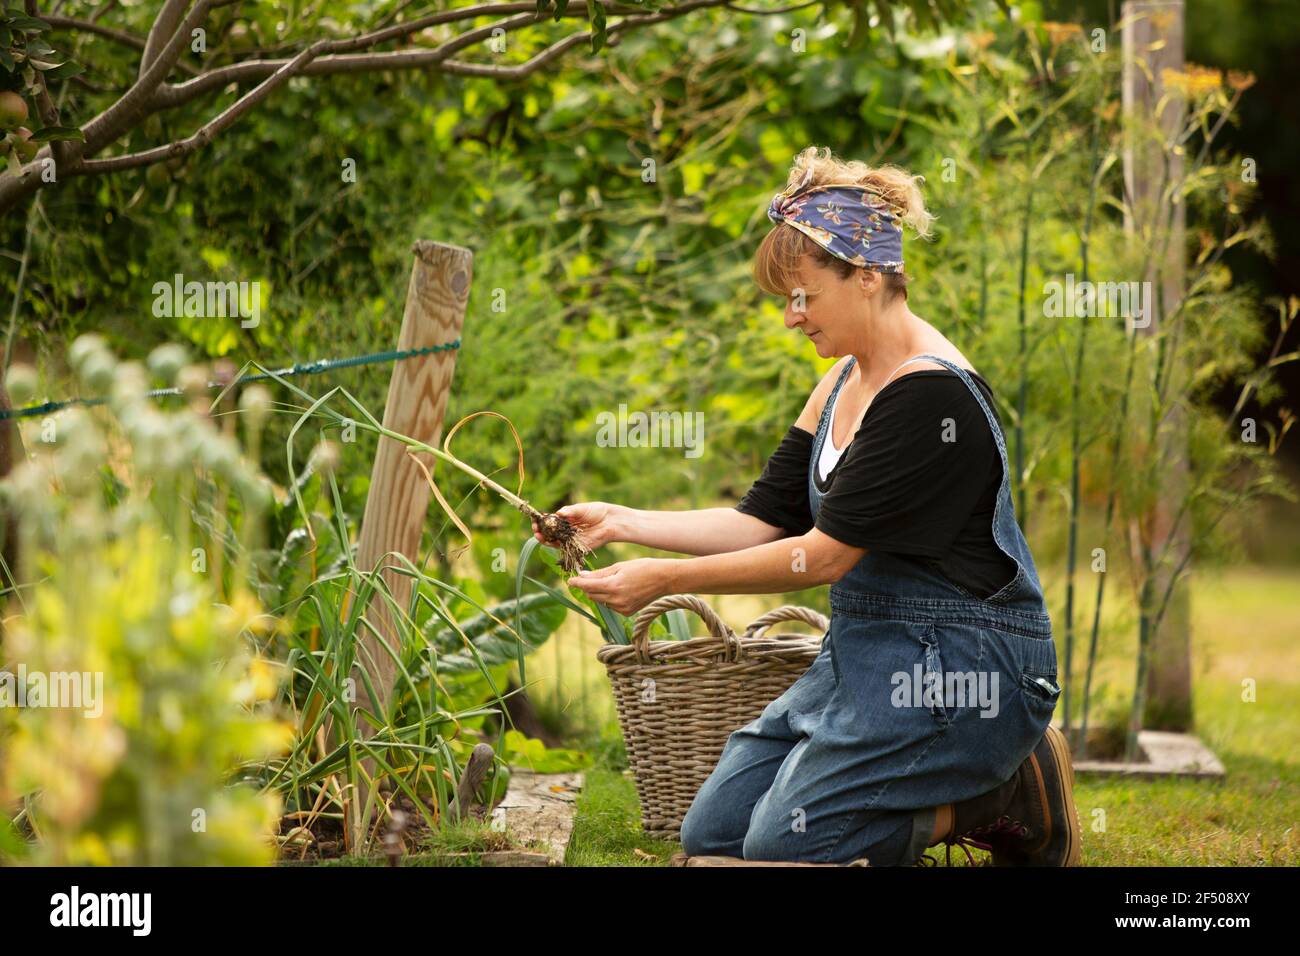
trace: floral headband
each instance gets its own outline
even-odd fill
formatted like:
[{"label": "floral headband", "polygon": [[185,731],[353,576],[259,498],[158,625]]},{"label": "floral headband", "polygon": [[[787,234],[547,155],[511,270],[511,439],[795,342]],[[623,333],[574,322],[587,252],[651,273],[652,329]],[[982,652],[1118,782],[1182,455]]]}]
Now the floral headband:
[{"label": "floral headband", "polygon": [[774,222],[787,224],[803,233],[831,254],[854,265],[886,273],[903,272],[902,227],[897,210],[869,188],[858,184],[829,184],[804,190],[813,172],[810,168],[799,185],[776,195],[769,204],[768,217]]}]

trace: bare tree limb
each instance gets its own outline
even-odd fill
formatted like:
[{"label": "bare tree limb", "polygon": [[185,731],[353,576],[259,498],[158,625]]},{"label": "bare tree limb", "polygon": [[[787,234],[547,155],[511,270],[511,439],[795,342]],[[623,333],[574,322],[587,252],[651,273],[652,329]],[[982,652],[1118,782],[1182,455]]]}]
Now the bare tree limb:
[{"label": "bare tree limb", "polygon": [[[467,63],[446,60],[449,54],[490,36],[496,27],[511,30],[553,18],[551,13],[537,14],[534,2],[486,4],[431,15],[373,32],[356,38],[362,46],[374,45],[434,25],[461,19],[466,11],[476,11],[476,15],[508,12],[528,12],[527,17],[515,17],[471,31],[437,48],[382,52],[345,56],[325,56],[312,63],[303,75],[320,76],[394,69],[415,69],[442,63],[444,72],[461,75],[516,79],[526,76],[577,44],[586,33],[561,40],[525,63],[512,66]],[[247,60],[213,69],[183,83],[161,86],[152,102],[159,110],[184,104],[203,94],[235,82],[260,79],[274,73],[286,60]],[[605,3],[601,5],[627,18],[608,28],[607,35],[612,36],[634,25],[658,23],[704,8],[724,6],[727,0],[695,0],[653,13],[618,2]],[[587,19],[584,12],[566,12],[565,18]]]},{"label": "bare tree limb", "polygon": [[[165,0],[163,5],[151,28],[144,47],[139,69],[139,78],[143,79],[149,68],[174,38],[190,0]],[[183,32],[188,34],[189,30]]]},{"label": "bare tree limb", "polygon": [[40,17],[58,31],[79,31],[100,36],[136,50],[145,50],[145,40],[127,31],[103,25],[97,22],[50,14]]},{"label": "bare tree limb", "polygon": [[[146,39],[121,29],[105,26],[95,21],[49,14],[45,14],[40,17],[57,31],[77,32],[99,36],[135,50],[144,51]],[[182,60],[178,60],[176,67],[191,76],[198,75],[200,71]]]},{"label": "bare tree limb", "polygon": [[[101,160],[84,160],[74,171],[81,174],[95,174],[145,166],[191,153],[204,146],[265,98],[291,76],[301,73],[306,66],[326,51],[345,51],[372,44],[401,35],[399,28],[386,28],[371,33],[340,40],[320,40],[280,67],[268,78],[186,139],[135,153]],[[497,27],[515,28],[535,22],[538,16],[533,12],[472,31],[436,49],[427,51],[403,51],[423,55],[445,57],[455,50],[490,36]],[[328,58],[335,61],[359,58],[335,55]],[[371,62],[374,56],[358,57]],[[583,33],[575,36],[580,40],[587,35]],[[401,29],[409,28],[411,24],[402,24]]]},{"label": "bare tree limb", "polygon": [[808,0],[806,2],[784,7],[768,9],[760,9],[744,7],[734,2],[728,2],[724,5],[729,9],[739,12],[761,15],[771,15],[782,14],[795,11],[819,4],[823,0]]},{"label": "bare tree limb", "polygon": [[[430,15],[363,34],[352,40],[354,50],[405,37],[428,27],[476,16],[508,12],[525,14],[470,33],[483,37],[489,37],[495,27],[514,29],[548,18],[536,13],[535,2],[483,4]],[[222,88],[232,82],[259,80],[272,74],[289,60],[283,59],[252,59],[218,67],[182,83],[160,87],[154,97],[154,104],[158,109],[175,107],[213,90]],[[319,76],[387,69],[409,69],[432,65],[447,57],[454,49],[438,56],[440,48],[373,53],[365,56],[326,56],[313,63],[305,75]]]},{"label": "bare tree limb", "polygon": [[82,153],[91,155],[132,127],[151,111],[147,103],[178,59],[191,30],[205,20],[211,0],[199,0],[138,80],[119,100],[83,127],[84,143]]},{"label": "bare tree limb", "polygon": [[524,63],[513,66],[496,66],[489,64],[468,63],[450,60],[443,62],[442,70],[447,73],[456,75],[486,77],[514,80],[522,78],[534,72],[557,58],[570,49],[588,40],[589,35],[586,31],[573,34],[556,42]]},{"label": "bare tree limb", "polygon": [[134,168],[189,154],[206,145],[216,136],[261,102],[305,65],[330,46],[330,41],[319,41],[294,58],[265,80],[184,140],[132,154],[100,160],[84,160],[75,171],[81,174],[92,174]]}]

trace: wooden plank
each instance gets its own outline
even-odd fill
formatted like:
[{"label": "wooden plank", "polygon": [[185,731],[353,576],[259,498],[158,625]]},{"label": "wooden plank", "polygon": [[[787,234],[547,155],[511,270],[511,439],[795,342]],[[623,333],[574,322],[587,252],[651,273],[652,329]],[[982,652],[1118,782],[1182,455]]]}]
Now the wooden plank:
[{"label": "wooden plank", "polygon": [[1163,777],[1168,776],[1215,779],[1226,776],[1226,769],[1218,757],[1194,735],[1162,731],[1142,730],[1138,736],[1140,752],[1147,760],[1140,762],[1094,760],[1074,761],[1073,767],[1076,774],[1093,774],[1101,776]]},{"label": "wooden plank", "polygon": [[[583,786],[584,774],[577,772],[554,774],[538,774],[525,769],[512,768],[510,785],[504,798],[492,811],[492,827],[507,829],[516,842],[525,844],[536,841],[546,844],[545,858],[549,865],[558,866],[563,864],[572,833],[577,797]],[[523,862],[502,865],[531,865]]]},{"label": "wooden plank", "polygon": [[750,861],[739,858],[723,856],[699,856],[689,857],[682,853],[677,853],[670,860],[671,866],[700,867],[818,867],[865,866],[870,864],[860,860],[845,864],[768,861]]}]

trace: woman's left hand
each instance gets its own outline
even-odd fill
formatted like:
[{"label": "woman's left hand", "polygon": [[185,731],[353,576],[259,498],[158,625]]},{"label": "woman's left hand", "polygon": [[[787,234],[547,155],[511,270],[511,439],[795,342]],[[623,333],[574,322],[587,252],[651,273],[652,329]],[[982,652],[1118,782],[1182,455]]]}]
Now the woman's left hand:
[{"label": "woman's left hand", "polygon": [[593,571],[584,571],[566,580],[569,585],[581,589],[593,600],[625,616],[634,614],[656,599],[670,592],[670,585],[667,572],[672,562],[668,559],[641,558],[616,563]]}]

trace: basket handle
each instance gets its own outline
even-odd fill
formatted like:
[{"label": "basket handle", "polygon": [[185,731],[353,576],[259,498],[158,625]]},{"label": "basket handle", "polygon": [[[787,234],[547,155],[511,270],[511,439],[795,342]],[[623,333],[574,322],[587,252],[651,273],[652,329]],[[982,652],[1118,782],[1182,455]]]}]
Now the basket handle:
[{"label": "basket handle", "polygon": [[829,620],[819,612],[811,608],[792,605],[784,605],[762,615],[749,624],[745,630],[744,637],[759,637],[769,626],[784,621],[802,621],[823,632],[829,628]]},{"label": "basket handle", "polygon": [[692,610],[705,622],[711,636],[725,641],[728,645],[729,659],[734,657],[739,648],[739,642],[735,633],[717,614],[712,607],[694,594],[677,594],[662,597],[650,603],[638,613],[635,622],[632,642],[642,663],[649,663],[648,636],[653,621],[662,613],[679,608]]}]

